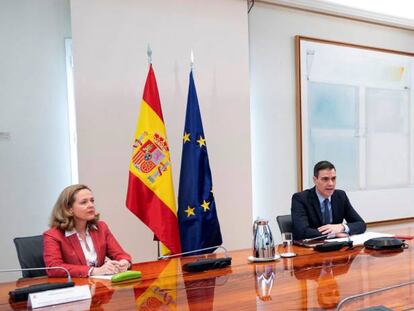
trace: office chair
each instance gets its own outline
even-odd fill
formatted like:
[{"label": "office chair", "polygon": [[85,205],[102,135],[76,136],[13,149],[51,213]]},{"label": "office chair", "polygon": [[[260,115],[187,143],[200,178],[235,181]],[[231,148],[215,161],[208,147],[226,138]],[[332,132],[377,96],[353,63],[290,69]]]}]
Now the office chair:
[{"label": "office chair", "polygon": [[276,219],[278,223],[279,228],[281,233],[288,232],[292,232],[292,220],[291,215],[279,215],[281,216],[277,216]]},{"label": "office chair", "polygon": [[[20,237],[14,238],[14,242],[16,249],[18,258],[21,268],[38,268],[45,267],[43,256],[43,235],[36,235],[38,236]],[[46,275],[46,270],[37,270],[35,271],[22,271],[22,275],[24,278],[42,276]]]}]

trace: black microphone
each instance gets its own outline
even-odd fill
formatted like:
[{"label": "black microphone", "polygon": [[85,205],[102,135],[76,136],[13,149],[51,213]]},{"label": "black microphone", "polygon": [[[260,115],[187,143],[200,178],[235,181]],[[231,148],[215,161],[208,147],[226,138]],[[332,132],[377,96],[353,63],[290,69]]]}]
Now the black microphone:
[{"label": "black microphone", "polygon": [[76,284],[73,282],[69,272],[66,268],[62,267],[42,267],[40,268],[31,268],[9,269],[0,269],[0,273],[5,272],[33,271],[40,270],[54,270],[58,269],[66,271],[67,276],[67,282],[47,283],[36,284],[21,288],[18,288],[14,290],[9,292],[10,298],[14,301],[23,301],[28,299],[28,295],[31,293],[63,288],[72,287]]},{"label": "black microphone", "polygon": [[341,232],[341,234],[346,234],[346,241],[339,242],[339,241],[329,242],[325,242],[325,243],[320,245],[316,245],[314,248],[314,250],[321,252],[325,252],[334,251],[338,250],[345,246],[348,246],[348,250],[353,249],[353,242],[350,237],[350,234],[346,232]]},{"label": "black microphone", "polygon": [[220,245],[215,246],[184,252],[166,256],[161,256],[157,259],[165,259],[177,257],[182,255],[186,255],[194,253],[197,253],[201,251],[211,250],[219,248],[223,249],[225,253],[224,252],[225,258],[202,258],[197,260],[193,262],[187,263],[182,266],[182,270],[189,272],[199,272],[214,269],[224,268],[225,267],[231,265],[232,258],[228,256],[226,248]]},{"label": "black microphone", "polygon": [[230,257],[226,257],[224,258],[203,258],[193,262],[187,263],[182,266],[182,269],[187,272],[200,272],[213,269],[218,269],[226,267],[230,265],[231,265],[232,258]]}]

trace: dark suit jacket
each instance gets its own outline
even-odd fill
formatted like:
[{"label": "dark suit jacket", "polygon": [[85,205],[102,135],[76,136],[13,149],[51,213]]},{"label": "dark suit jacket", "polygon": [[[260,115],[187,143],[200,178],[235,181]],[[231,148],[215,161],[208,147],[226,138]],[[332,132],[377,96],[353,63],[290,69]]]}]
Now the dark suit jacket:
[{"label": "dark suit jacket", "polygon": [[[60,266],[69,270],[72,277],[87,277],[90,268],[87,264],[80,242],[76,234],[66,237],[64,231],[57,228],[52,228],[43,233],[44,241],[44,259],[46,267]],[[103,265],[106,257],[115,260],[127,259],[131,263],[131,256],[125,252],[112,234],[107,225],[102,221],[98,221],[96,229],[90,228],[89,231],[97,256],[97,267]],[[57,277],[63,277],[67,274],[62,270],[47,270],[48,276]]]},{"label": "dark suit jacket", "polygon": [[334,277],[342,274],[346,274],[351,266],[352,263],[358,254],[354,250],[352,254],[351,252],[347,257],[343,258],[327,257],[325,258],[321,256],[319,261],[310,263],[311,262],[301,260],[300,256],[292,258],[294,269],[294,274],[297,279],[301,280],[305,279],[318,281],[321,276],[322,270],[326,270],[331,269],[333,278]]},{"label": "dark suit jacket", "polygon": [[[321,235],[317,228],[323,225],[322,221],[322,217],[319,200],[316,193],[315,187],[295,194],[292,197],[291,213],[292,217],[293,235],[294,240],[297,240],[314,237]],[[345,219],[350,230],[349,234],[359,234],[365,232],[366,228],[366,225],[364,221],[354,209],[350,203],[348,198],[345,192],[341,190],[335,190],[331,197],[332,217],[332,224],[340,224]]]}]

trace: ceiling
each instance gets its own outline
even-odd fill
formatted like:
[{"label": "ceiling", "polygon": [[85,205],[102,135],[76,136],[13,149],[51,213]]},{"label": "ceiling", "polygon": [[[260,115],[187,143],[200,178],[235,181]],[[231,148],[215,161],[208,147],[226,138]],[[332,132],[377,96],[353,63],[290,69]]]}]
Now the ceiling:
[{"label": "ceiling", "polygon": [[380,0],[321,0],[324,2],[338,4],[344,6],[377,13],[411,20],[414,21],[414,1],[410,0],[394,0],[390,1]]}]

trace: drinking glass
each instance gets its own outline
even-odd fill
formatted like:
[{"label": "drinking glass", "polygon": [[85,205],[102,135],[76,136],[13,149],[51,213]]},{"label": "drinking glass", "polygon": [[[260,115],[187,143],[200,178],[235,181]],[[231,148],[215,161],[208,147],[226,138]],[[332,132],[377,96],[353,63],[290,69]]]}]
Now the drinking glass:
[{"label": "drinking glass", "polygon": [[283,252],[279,255],[282,257],[292,257],[296,256],[296,253],[293,252],[293,236],[291,232],[284,232],[282,234]]}]

